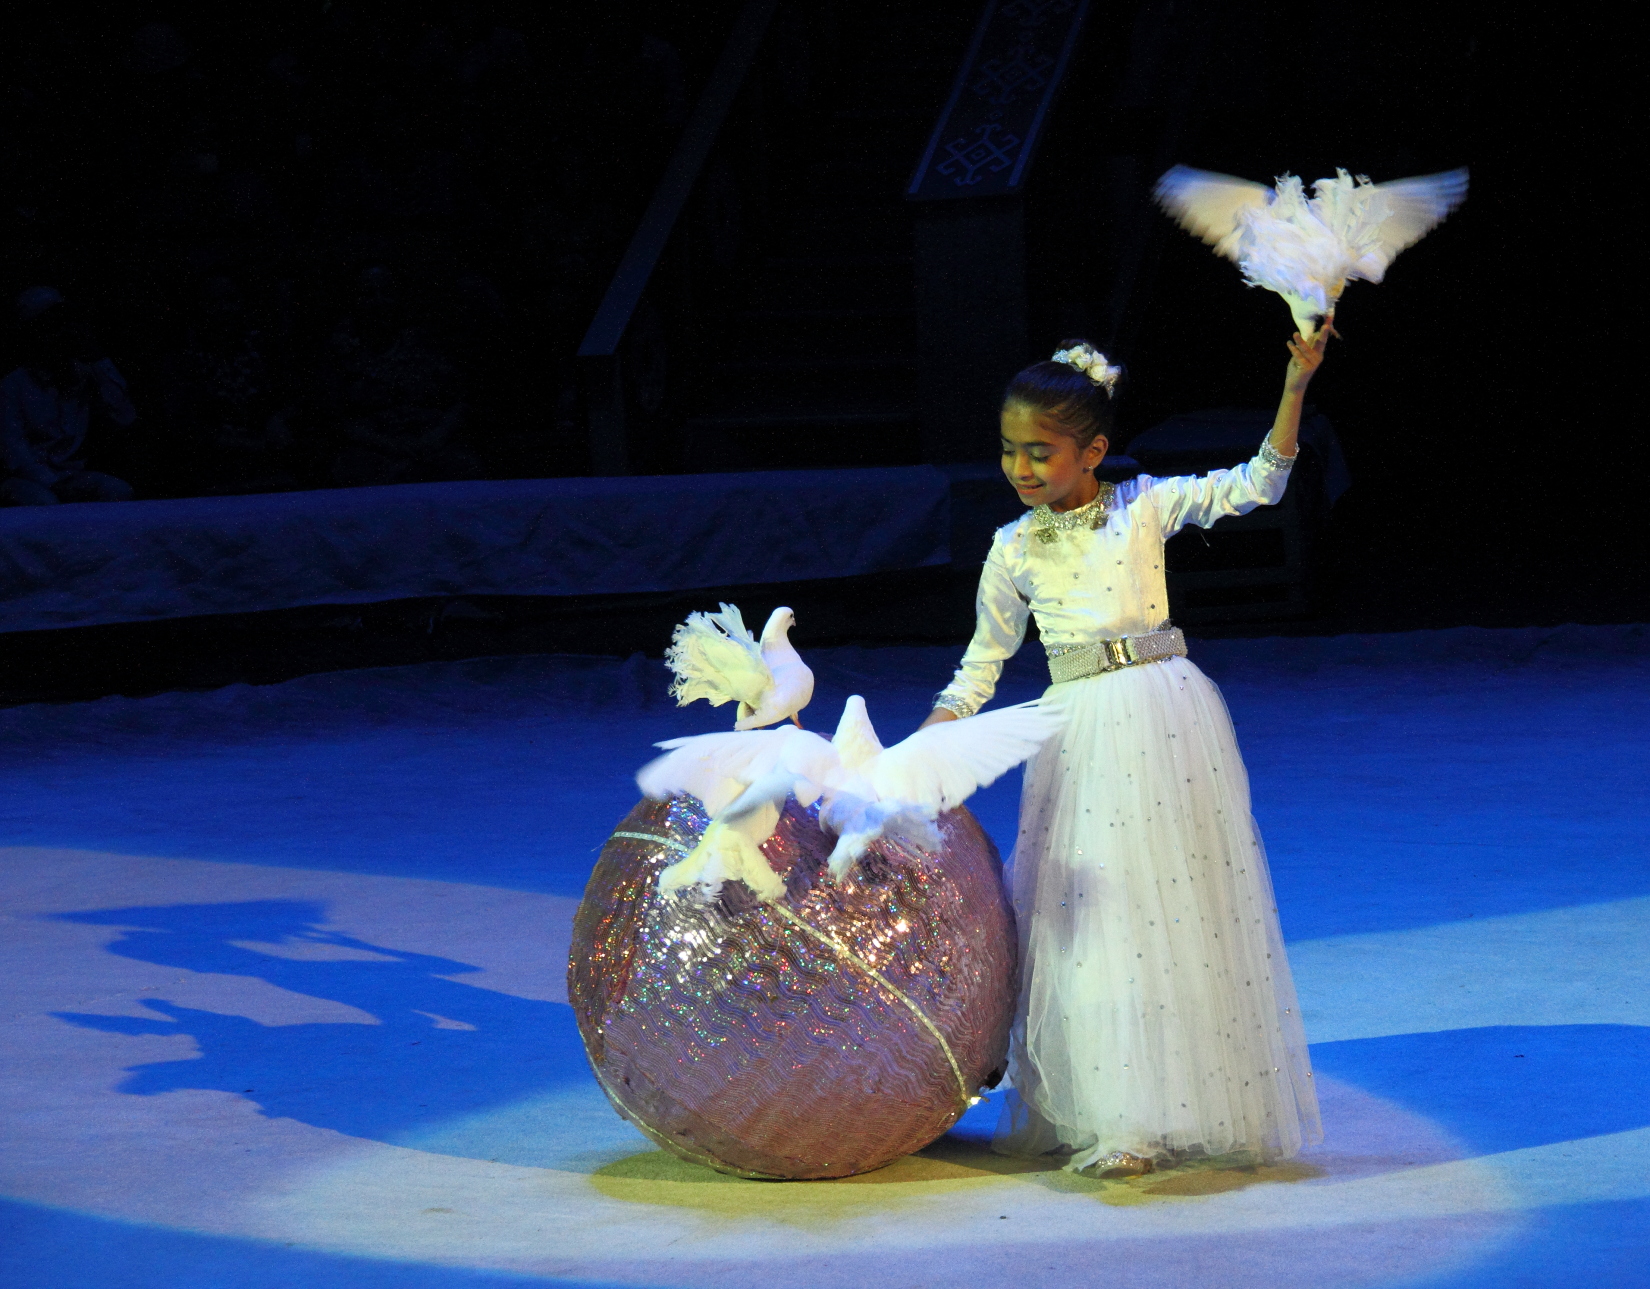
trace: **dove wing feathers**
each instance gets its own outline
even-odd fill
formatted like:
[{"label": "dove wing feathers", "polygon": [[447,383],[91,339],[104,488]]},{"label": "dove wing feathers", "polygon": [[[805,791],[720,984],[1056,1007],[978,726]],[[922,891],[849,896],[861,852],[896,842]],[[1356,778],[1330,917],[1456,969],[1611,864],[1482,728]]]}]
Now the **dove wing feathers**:
[{"label": "dove wing feathers", "polygon": [[1059,710],[1026,703],[927,727],[880,753],[866,768],[866,775],[879,799],[908,802],[938,811],[951,809],[1031,755],[1064,723]]},{"label": "dove wing feathers", "polygon": [[642,768],[637,775],[637,784],[646,796],[660,801],[685,792],[698,798],[713,816],[742,794],[751,783],[773,769],[780,759],[787,738],[802,732],[790,730],[763,730],[759,731],[717,733],[673,739],[657,745],[668,751]]},{"label": "dove wing feathers", "polygon": [[787,795],[794,795],[802,805],[811,805],[837,776],[841,764],[838,752],[831,742],[812,732],[793,729],[773,731],[785,740],[771,766],[749,780],[749,785],[740,796],[726,807],[727,817],[734,817],[752,809],[762,801],[781,806]]},{"label": "dove wing feathers", "polygon": [[1462,169],[1382,183],[1374,185],[1389,208],[1389,213],[1379,226],[1379,244],[1376,253],[1384,259],[1383,269],[1402,251],[1422,238],[1466,198],[1468,185],[1468,169]]},{"label": "dove wing feathers", "polygon": [[841,762],[839,752],[831,741],[814,732],[791,728],[780,731],[786,738],[780,761],[783,768],[808,785],[809,791],[816,795],[839,774]]},{"label": "dove wing feathers", "polygon": [[1239,259],[1239,215],[1246,209],[1265,207],[1271,201],[1271,190],[1265,185],[1223,174],[1176,164],[1160,178],[1155,190],[1156,199],[1180,225],[1213,247],[1216,253],[1234,261]]}]

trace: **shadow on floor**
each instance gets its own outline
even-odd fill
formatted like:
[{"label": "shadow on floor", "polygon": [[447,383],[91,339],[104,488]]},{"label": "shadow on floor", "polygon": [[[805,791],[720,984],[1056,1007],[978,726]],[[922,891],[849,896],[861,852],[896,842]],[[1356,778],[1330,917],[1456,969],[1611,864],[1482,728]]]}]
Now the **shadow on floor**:
[{"label": "shadow on floor", "polygon": [[523,1099],[557,1085],[588,1079],[587,1066],[570,1006],[521,998],[443,978],[479,970],[465,963],[383,947],[325,930],[325,907],[309,900],[271,901],[130,908],[59,914],[57,920],[124,928],[109,953],[189,971],[255,977],[292,992],[342,1003],[371,1015],[378,1023],[301,1023],[277,1026],[145,997],[145,1005],[167,1019],[56,1012],[61,1020],[103,1032],[139,1035],[190,1034],[200,1056],[132,1067],[120,1091],[147,1096],[179,1089],[221,1090],[253,1100],[268,1118],[285,1117],[362,1138],[390,1140],[416,1126]]},{"label": "shadow on floor", "polygon": [[1650,1067],[1650,1027],[1596,1024],[1565,1026],[1483,1027],[1314,1044],[1311,1050],[1314,1069],[1425,1115],[1471,1146],[1476,1153],[1488,1154],[1626,1131],[1650,1125],[1650,1101],[1644,1097],[1644,1071]]},{"label": "shadow on floor", "polygon": [[[178,1289],[181,1285],[227,1289],[447,1289],[514,1289],[551,1283],[540,1277],[343,1256],[250,1239],[235,1239],[129,1223],[0,1199],[0,1281],[9,1289]],[[557,1279],[557,1289],[599,1289],[595,1283]]]}]

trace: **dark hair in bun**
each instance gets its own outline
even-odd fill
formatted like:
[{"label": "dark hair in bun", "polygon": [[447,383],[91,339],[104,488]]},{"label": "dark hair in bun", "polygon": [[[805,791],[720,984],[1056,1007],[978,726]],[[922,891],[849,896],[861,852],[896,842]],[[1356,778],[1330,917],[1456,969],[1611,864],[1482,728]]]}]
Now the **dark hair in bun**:
[{"label": "dark hair in bun", "polygon": [[[1049,359],[1030,364],[1008,382],[1003,405],[1018,404],[1050,416],[1084,448],[1098,435],[1113,438],[1116,376],[1108,384],[1094,380],[1081,368],[1066,362]],[[1060,351],[1089,350],[1099,357],[1097,349],[1087,340],[1073,339],[1061,342]]]}]

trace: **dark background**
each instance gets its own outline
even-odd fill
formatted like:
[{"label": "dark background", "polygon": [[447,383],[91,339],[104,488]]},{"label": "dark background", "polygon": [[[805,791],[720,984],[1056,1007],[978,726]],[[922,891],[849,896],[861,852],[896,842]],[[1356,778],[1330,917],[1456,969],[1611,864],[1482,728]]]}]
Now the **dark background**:
[{"label": "dark background", "polygon": [[[1635,373],[1627,193],[1618,181],[1610,35],[1582,16],[1467,4],[1300,5],[1154,0],[1094,6],[1024,193],[1030,359],[1069,335],[1088,335],[1129,366],[1121,437],[1196,408],[1270,406],[1284,369],[1288,311],[1151,208],[1151,180],[1175,161],[1261,179],[1290,170],[1312,179],[1340,165],[1379,179],[1471,166],[1472,192],[1464,207],[1399,261],[1384,285],[1351,287],[1313,401],[1338,429],[1354,479],[1323,537],[1325,601],[1311,621],[1271,629],[1324,631],[1643,620],[1647,604],[1635,434],[1625,393]],[[364,272],[379,269],[462,395],[467,412],[451,478],[581,474],[591,469],[576,347],[739,8],[697,0],[607,7],[515,3],[55,4],[9,15],[3,45],[5,237],[0,289],[55,284],[88,316],[133,389],[139,430],[100,444],[103,461],[152,497],[238,489],[234,480],[201,484],[178,391],[178,358],[214,320],[203,302],[230,282],[294,440],[272,477],[244,480],[241,490],[339,484],[337,337],[359,311]],[[714,392],[710,370],[753,343],[726,319],[761,290],[758,265],[809,211],[852,193],[895,208],[977,19],[975,4],[783,3],[752,78],[691,201],[630,336],[652,411],[632,455],[640,472],[707,469],[688,429]],[[860,144],[840,134],[842,112],[864,102],[889,115]],[[889,588],[836,588],[847,620]],[[985,435],[965,453],[991,460]],[[916,459],[898,443],[882,459]]]}]

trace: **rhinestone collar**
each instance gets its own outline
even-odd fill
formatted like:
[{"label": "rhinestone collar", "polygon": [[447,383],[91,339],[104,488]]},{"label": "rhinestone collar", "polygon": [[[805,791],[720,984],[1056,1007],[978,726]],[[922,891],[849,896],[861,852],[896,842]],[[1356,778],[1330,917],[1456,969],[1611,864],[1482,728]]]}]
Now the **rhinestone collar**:
[{"label": "rhinestone collar", "polygon": [[1085,528],[1097,530],[1106,525],[1116,490],[1114,484],[1099,480],[1099,491],[1094,499],[1082,506],[1065,512],[1055,512],[1046,504],[1039,505],[1032,510],[1035,536],[1045,544],[1057,541],[1061,532]]}]

